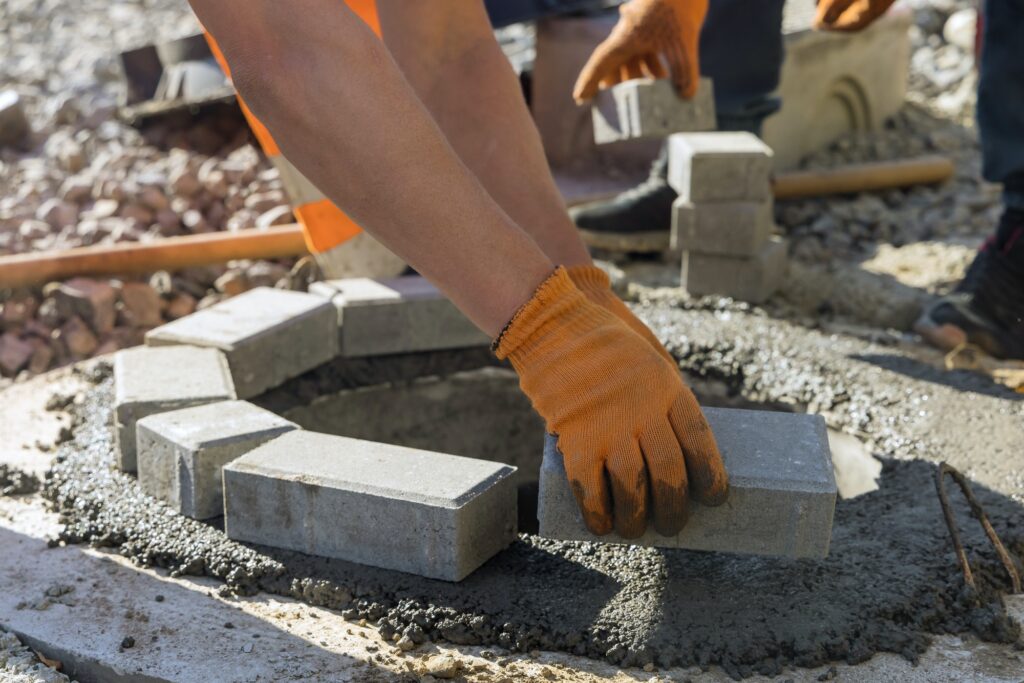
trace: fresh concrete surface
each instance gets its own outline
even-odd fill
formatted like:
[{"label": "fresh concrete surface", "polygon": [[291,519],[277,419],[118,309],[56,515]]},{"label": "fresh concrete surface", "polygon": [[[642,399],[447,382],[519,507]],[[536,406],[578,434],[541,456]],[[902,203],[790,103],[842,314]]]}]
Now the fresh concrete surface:
[{"label": "fresh concrete surface", "polygon": [[414,275],[388,279],[353,278],[312,283],[310,293],[329,298],[338,309],[340,330],[339,349],[342,356],[358,357],[489,345],[490,339],[467,319],[448,298],[422,276]]},{"label": "fresh concrete surface", "polygon": [[[466,680],[491,683],[547,680],[559,683],[635,682],[656,683],[689,680],[695,683],[729,683],[733,680],[718,667],[643,671],[560,653],[514,654],[498,648],[424,645],[405,653],[382,638],[376,628],[344,620],[337,612],[281,597],[262,594],[244,598],[219,597],[215,580],[203,578],[170,578],[162,571],[140,568],[118,554],[80,546],[47,548],[47,541],[60,527],[56,514],[48,512],[39,498],[0,498],[0,624],[47,657],[61,661],[64,671],[83,683],[193,683],[197,681],[235,682],[302,680],[314,683],[398,681],[411,674],[416,679],[427,673],[427,666],[438,654],[454,657]],[[880,654],[858,665],[839,664],[788,671],[783,676],[746,678],[751,683],[776,683],[780,680],[810,683],[831,678],[838,681],[928,683],[1019,683],[1024,656],[1012,648],[953,636],[938,636],[916,665],[895,654]],[[1010,613],[1024,620],[1024,595],[1006,598]],[[57,585],[74,588],[58,600],[46,600],[46,593]],[[123,649],[121,644],[128,635],[135,639],[134,647]],[[0,409],[6,419],[12,414],[11,405]],[[19,610],[19,603],[33,603]]]},{"label": "fresh concrete surface", "polygon": [[599,91],[591,106],[595,144],[605,144],[645,138],[661,139],[671,134],[686,131],[710,131],[716,128],[713,84],[710,79],[701,78],[694,98],[687,100],[679,97],[670,80],[645,78],[629,80]]},{"label": "fresh concrete surface", "polygon": [[668,139],[669,157],[668,182],[679,194],[679,199],[685,202],[736,201],[764,201],[772,198],[770,182],[773,151],[755,135],[745,132],[698,132],[672,134]]},{"label": "fresh concrete surface", "polygon": [[585,540],[736,553],[798,557],[827,557],[837,491],[824,419],[817,415],[715,408],[706,408],[705,414],[717,441],[730,479],[730,496],[722,506],[710,507],[691,502],[691,516],[685,528],[676,537],[664,537],[649,529],[643,537],[628,541],[614,535],[596,537],[587,531],[579,514],[554,437],[547,437],[541,474],[539,515],[541,536],[565,540]]},{"label": "fresh concrete surface", "polygon": [[785,275],[788,259],[786,242],[781,238],[772,238],[764,244],[755,256],[747,258],[689,252],[685,252],[682,259],[681,284],[693,296],[716,294],[751,303],[762,303],[779,288]]},{"label": "fresh concrete surface", "polygon": [[679,199],[673,203],[670,248],[674,250],[685,250],[703,253],[747,257],[755,255],[767,240],[774,225],[772,200],[709,202],[695,203]]},{"label": "fresh concrete surface", "polygon": [[334,307],[321,297],[304,293],[261,287],[249,291],[154,329],[146,334],[146,344],[150,346],[185,344],[215,348],[223,351],[227,359],[239,398],[248,399],[337,356],[337,319]]},{"label": "fresh concrete surface", "polygon": [[136,347],[119,351],[114,357],[116,420],[115,426],[120,454],[120,468],[127,472],[136,472],[136,422],[144,417],[162,412],[218,401],[235,399],[236,393],[224,354],[215,349],[184,345],[160,348]]},{"label": "fresh concrete surface", "polygon": [[137,422],[138,470],[139,485],[149,494],[166,502],[183,515],[197,519],[216,517],[223,514],[222,476],[220,471],[224,465],[265,442],[297,427],[294,423],[245,401],[236,400],[219,402],[152,415]]},{"label": "fresh concrete surface", "polygon": [[285,433],[224,467],[225,529],[230,538],[392,569],[450,581],[460,581],[514,539],[516,530],[516,494],[511,477],[516,468],[498,463],[304,431]]}]

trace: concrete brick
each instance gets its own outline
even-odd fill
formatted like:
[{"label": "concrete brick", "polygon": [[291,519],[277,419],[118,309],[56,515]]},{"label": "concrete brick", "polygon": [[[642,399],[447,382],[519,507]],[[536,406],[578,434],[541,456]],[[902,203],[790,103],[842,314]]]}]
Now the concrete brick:
[{"label": "concrete brick", "polygon": [[338,309],[340,329],[339,347],[341,355],[349,357],[382,355],[489,345],[490,339],[470,322],[439,290],[422,276],[406,276],[384,280],[357,278],[320,282],[312,284],[309,292],[330,298]]},{"label": "concrete brick", "polygon": [[199,520],[223,515],[222,467],[252,449],[286,432],[298,428],[294,423],[245,401],[219,402],[152,415],[137,422],[138,478],[140,486],[149,494],[168,503],[182,514]]},{"label": "concrete brick", "polygon": [[309,294],[262,287],[255,289],[149,331],[146,335],[146,344],[152,346],[187,344],[216,348],[225,353],[239,398],[246,399],[257,395],[337,356],[337,317],[334,307],[321,297]]},{"label": "concrete brick", "polygon": [[224,467],[225,529],[229,538],[268,545],[451,581],[459,581],[513,541],[516,531],[516,492],[511,479],[516,468],[498,463],[304,431],[291,431],[257,448]]},{"label": "concrete brick", "polygon": [[755,135],[745,132],[713,132],[709,133],[677,133],[669,137],[669,157],[668,182],[678,193],[681,200],[695,203],[729,201],[763,201],[771,198],[770,176],[773,164],[773,151]]},{"label": "concrete brick", "polygon": [[596,537],[586,530],[569,487],[562,459],[553,436],[547,438],[540,478],[540,536],[569,540],[585,540],[736,553],[820,558],[828,555],[837,489],[833,471],[825,423],[821,416],[777,412],[706,408],[704,412],[715,435],[730,479],[730,495],[721,507],[708,507],[691,502],[691,517],[682,531],[674,537],[661,536],[650,529],[642,538],[629,541],[614,535]]},{"label": "concrete brick", "polygon": [[770,238],[755,256],[748,258],[691,252],[684,252],[682,260],[681,285],[692,295],[699,296],[714,294],[752,303],[762,303],[778,289],[784,277],[788,261],[788,254],[785,240],[778,238]]},{"label": "concrete brick", "polygon": [[631,79],[601,91],[594,98],[592,110],[594,139],[597,144],[604,144],[642,138],[663,138],[673,133],[684,131],[710,131],[716,128],[716,122],[712,81],[708,79],[701,79],[696,95],[690,100],[681,99],[668,79]]},{"label": "concrete brick", "polygon": [[674,250],[685,250],[703,253],[746,257],[756,255],[769,237],[773,227],[773,202],[769,200],[754,202],[743,201],[694,203],[678,199],[673,204],[672,224],[670,246]]},{"label": "concrete brick", "polygon": [[909,6],[897,7],[886,13],[865,30],[854,33],[837,33],[813,30],[810,24],[813,17],[802,17],[803,21],[795,21],[785,29],[785,55],[777,94],[782,102],[781,110],[765,120],[763,138],[776,152],[776,170],[796,167],[801,159],[851,132],[870,132],[882,130],[886,120],[898,112],[904,104],[910,63],[910,27],[913,23],[913,12]]},{"label": "concrete brick", "polygon": [[136,347],[120,351],[114,357],[115,397],[115,431],[119,454],[119,469],[133,473],[136,469],[136,422],[142,418],[159,413],[209,403],[237,398],[225,357],[219,350],[182,345],[163,348]]}]

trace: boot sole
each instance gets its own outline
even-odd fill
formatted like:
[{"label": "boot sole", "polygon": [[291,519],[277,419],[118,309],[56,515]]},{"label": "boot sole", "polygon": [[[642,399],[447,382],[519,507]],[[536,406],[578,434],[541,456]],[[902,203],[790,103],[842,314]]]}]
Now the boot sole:
[{"label": "boot sole", "polygon": [[589,247],[613,251],[646,253],[665,252],[670,250],[670,232],[665,230],[659,231],[621,233],[607,232],[595,232],[584,229],[579,229],[580,234],[583,240]]}]

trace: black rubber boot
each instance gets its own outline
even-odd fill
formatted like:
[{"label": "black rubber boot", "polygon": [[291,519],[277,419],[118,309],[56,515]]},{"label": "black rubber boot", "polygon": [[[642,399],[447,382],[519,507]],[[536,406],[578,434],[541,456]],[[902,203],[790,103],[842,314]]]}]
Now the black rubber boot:
[{"label": "black rubber boot", "polygon": [[974,344],[996,358],[1024,360],[1024,211],[1007,209],[1002,216],[997,232],[981,249],[954,293],[936,301],[924,311],[914,328],[929,342],[945,350],[950,350],[963,343]]},{"label": "black rubber boot", "polygon": [[667,171],[668,161],[667,146],[663,145],[660,153],[653,163],[648,180],[610,199],[586,204],[570,209],[570,215],[578,227],[585,242],[590,246],[609,250],[646,252],[667,250],[669,245],[671,222],[671,207],[678,194],[667,184]]}]

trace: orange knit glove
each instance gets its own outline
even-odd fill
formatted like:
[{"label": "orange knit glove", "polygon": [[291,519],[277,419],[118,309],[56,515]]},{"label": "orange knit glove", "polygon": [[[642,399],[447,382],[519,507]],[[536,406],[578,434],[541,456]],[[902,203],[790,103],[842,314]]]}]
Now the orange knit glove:
[{"label": "orange knit glove", "polygon": [[692,98],[696,92],[699,78],[698,53],[698,36],[708,8],[708,0],[632,0],[620,6],[620,19],[607,39],[597,47],[581,71],[574,88],[573,96],[579,104],[592,98],[600,87],[608,87],[626,80],[643,77],[662,78],[667,75],[662,59],[667,61],[673,82],[681,97]]},{"label": "orange knit glove", "polygon": [[568,478],[587,527],[595,534],[607,534],[613,529],[624,538],[636,538],[645,532],[650,505],[655,530],[664,535],[674,535],[686,524],[689,494],[705,504],[720,504],[728,493],[728,480],[714,437],[691,391],[653,348],[606,309],[593,303],[575,286],[564,268],[559,268],[537,290],[533,297],[520,309],[495,343],[497,357],[509,360],[519,376],[521,386],[558,440]]},{"label": "orange knit glove", "polygon": [[566,269],[575,285],[593,302],[602,306],[628,325],[631,329],[649,342],[654,349],[668,361],[673,368],[678,368],[678,363],[668,352],[651,330],[641,321],[634,314],[611,289],[610,280],[605,272],[593,265],[587,266],[573,266]]},{"label": "orange knit glove", "polygon": [[857,31],[866,27],[883,14],[893,4],[894,0],[819,0],[815,20],[815,28],[820,30],[841,31]]}]

